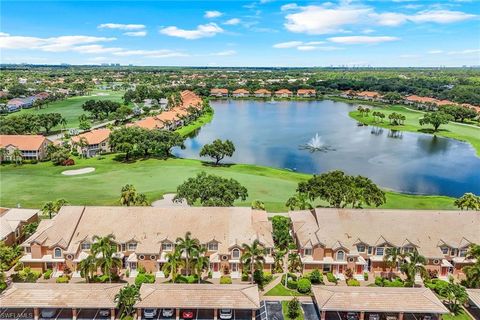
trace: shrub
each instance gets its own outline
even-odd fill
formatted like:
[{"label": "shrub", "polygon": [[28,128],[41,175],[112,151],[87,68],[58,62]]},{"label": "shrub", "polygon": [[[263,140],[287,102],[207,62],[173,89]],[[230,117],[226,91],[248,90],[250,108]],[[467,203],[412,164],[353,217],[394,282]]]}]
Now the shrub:
[{"label": "shrub", "polygon": [[139,273],[136,277],[135,279],[135,283],[138,287],[139,286],[144,283],[154,283],[155,281],[155,276],[152,274],[143,273]]},{"label": "shrub", "polygon": [[128,268],[125,272],[125,276],[128,278],[130,275],[130,271]]},{"label": "shrub", "polygon": [[364,278],[365,279],[363,280],[368,281],[369,277],[369,276],[368,272],[364,272],[364,276],[363,274]]},{"label": "shrub", "polygon": [[19,261],[15,264],[14,269],[14,271],[18,271],[17,272],[23,269],[24,267],[23,263]]},{"label": "shrub", "polygon": [[272,281],[273,279],[273,275],[269,272],[263,272],[263,283],[266,284]]},{"label": "shrub", "polygon": [[51,269],[47,269],[43,275],[43,278],[47,280],[48,279],[50,279],[53,272],[53,270]]},{"label": "shrub", "polygon": [[323,276],[318,269],[314,269],[309,275],[310,282],[313,284],[323,284]]},{"label": "shrub", "polygon": [[287,281],[287,288],[294,290],[296,290],[298,287],[298,282],[295,280],[293,280],[289,278]]},{"label": "shrub", "polygon": [[297,298],[293,298],[292,300],[288,302],[288,307],[287,309],[288,317],[292,319],[296,319],[300,314],[300,303],[298,299]]},{"label": "shrub", "polygon": [[22,282],[31,283],[36,282],[37,279],[41,276],[41,272],[36,271],[32,271],[29,267],[25,267],[24,269],[12,275],[12,281],[15,282]]},{"label": "shrub", "polygon": [[298,292],[303,293],[305,294],[310,292],[311,290],[311,283],[309,279],[305,278],[301,278],[297,283],[297,288]]},{"label": "shrub", "polygon": [[137,271],[139,274],[145,274],[146,272],[146,268],[145,270],[144,266],[140,266],[142,265],[138,266]]},{"label": "shrub", "polygon": [[249,274],[247,273],[242,273],[241,280],[244,281],[248,281],[249,279]]},{"label": "shrub", "polygon": [[258,286],[261,289],[263,289],[264,282],[263,271],[261,270],[255,270],[253,276],[254,281]]},{"label": "shrub", "polygon": [[187,283],[191,284],[194,283],[198,283],[198,276],[196,275],[189,275],[191,276],[187,276],[185,277],[187,281]]},{"label": "shrub", "polygon": [[356,279],[352,278],[350,279],[348,279],[347,282],[347,286],[360,286],[360,282]]},{"label": "shrub", "polygon": [[109,282],[109,278],[108,275],[95,275],[92,280],[92,282],[99,283],[104,283]]},{"label": "shrub", "polygon": [[327,279],[329,282],[337,284],[338,283],[338,279],[332,274],[334,273],[328,272],[327,275]]},{"label": "shrub", "polygon": [[70,277],[65,276],[61,276],[56,279],[56,283],[68,283],[70,279],[68,278]]},{"label": "shrub", "polygon": [[352,269],[348,268],[345,271],[345,275],[347,279],[349,279],[353,278],[353,274],[354,276]]},{"label": "shrub", "polygon": [[384,285],[384,281],[385,279],[381,277],[376,277],[375,280],[375,285],[378,286],[383,287]]},{"label": "shrub", "polygon": [[399,278],[394,279],[396,280],[391,281],[387,280],[384,282],[384,286],[387,287],[404,287],[405,285],[403,281]]},{"label": "shrub", "polygon": [[448,282],[443,280],[438,279],[434,279],[430,281],[425,283],[426,287],[427,287],[435,291],[436,294],[442,295],[445,289],[449,284]]},{"label": "shrub", "polygon": [[221,276],[220,280],[220,284],[232,284],[232,280],[230,276],[224,276],[226,275],[222,276]]},{"label": "shrub", "polygon": [[174,278],[174,283],[188,283],[188,279],[185,276],[181,275],[177,275],[175,279]]},{"label": "shrub", "polygon": [[[208,273],[208,278],[211,279],[212,279],[212,273],[211,269]],[[242,281],[243,279],[243,273],[242,275]]]}]

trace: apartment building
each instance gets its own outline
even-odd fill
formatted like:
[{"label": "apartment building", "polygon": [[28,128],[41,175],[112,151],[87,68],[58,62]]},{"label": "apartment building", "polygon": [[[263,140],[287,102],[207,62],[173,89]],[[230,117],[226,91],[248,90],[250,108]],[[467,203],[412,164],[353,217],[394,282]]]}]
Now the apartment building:
[{"label": "apartment building", "polygon": [[13,161],[14,153],[16,149],[20,150],[21,154],[23,160],[43,160],[47,155],[47,146],[52,142],[41,135],[0,135],[0,148],[4,148],[6,152],[2,160]]}]

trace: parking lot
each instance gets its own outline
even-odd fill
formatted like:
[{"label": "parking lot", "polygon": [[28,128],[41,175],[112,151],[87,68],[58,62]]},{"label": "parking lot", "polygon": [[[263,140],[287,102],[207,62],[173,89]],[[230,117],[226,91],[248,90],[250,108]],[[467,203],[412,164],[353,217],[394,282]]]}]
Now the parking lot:
[{"label": "parking lot", "polygon": [[316,307],[314,304],[315,303],[303,303],[301,304],[304,314],[304,319],[307,320],[319,320],[320,318],[320,316]]},{"label": "parking lot", "polygon": [[[327,312],[326,315],[326,320],[345,320],[346,318],[346,312]],[[379,315],[381,320],[382,319],[386,319],[387,316],[392,318],[390,319],[394,320],[392,319],[398,319],[398,314],[396,313],[390,313],[392,314],[386,313],[365,313],[365,320],[369,320],[371,314],[372,315]],[[405,313],[404,316],[404,320],[423,320],[425,314],[421,314]],[[434,316],[433,315],[431,319],[438,319]]]},{"label": "parking lot", "polygon": [[[32,308],[21,309],[11,308],[7,309],[3,307],[0,311],[0,320],[11,320],[20,319],[25,320],[34,319],[34,312]],[[102,316],[100,313],[100,309],[80,309],[77,313],[77,320],[106,320],[110,319],[110,316]],[[53,311],[53,316],[47,318],[50,320],[52,319],[57,320],[68,320],[72,319],[72,313],[71,309],[49,309]],[[39,319],[47,319],[42,316],[42,311],[40,311]]]},{"label": "parking lot", "polygon": [[[194,309],[194,315],[193,320],[214,320],[214,309]],[[252,316],[251,310],[233,310],[232,320],[251,320],[251,314]],[[156,309],[156,317],[153,318],[158,320],[163,319],[175,319],[175,314],[171,317],[166,317],[162,316],[162,309]],[[184,310],[185,312],[187,309],[180,309],[180,319],[185,319],[181,317]],[[142,313],[142,319],[147,319],[144,316]],[[218,310],[218,319],[220,315]],[[152,319],[152,318],[148,318],[148,319]]]}]

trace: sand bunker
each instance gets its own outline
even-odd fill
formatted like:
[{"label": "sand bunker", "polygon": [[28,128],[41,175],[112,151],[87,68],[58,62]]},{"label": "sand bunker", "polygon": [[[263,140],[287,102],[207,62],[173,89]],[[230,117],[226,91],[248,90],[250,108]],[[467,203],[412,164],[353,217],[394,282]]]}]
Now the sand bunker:
[{"label": "sand bunker", "polygon": [[87,167],[87,168],[78,169],[74,170],[67,170],[62,172],[63,175],[71,176],[74,175],[79,175],[89,173],[95,171],[95,168],[91,167]]}]

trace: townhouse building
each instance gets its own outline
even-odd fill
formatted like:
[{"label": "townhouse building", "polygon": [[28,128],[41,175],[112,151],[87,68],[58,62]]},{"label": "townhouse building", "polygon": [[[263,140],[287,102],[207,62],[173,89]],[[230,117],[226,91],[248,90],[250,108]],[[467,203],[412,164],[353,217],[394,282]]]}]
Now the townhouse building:
[{"label": "townhouse building", "polygon": [[25,240],[24,235],[24,227],[29,224],[38,221],[38,217],[39,209],[33,209],[13,208],[9,209],[5,208],[0,208],[0,241],[4,242],[8,246],[19,244]]},{"label": "townhouse building", "polygon": [[228,89],[222,88],[214,88],[210,90],[210,96],[217,97],[228,97],[229,92]]},{"label": "townhouse building", "polygon": [[293,92],[287,89],[282,89],[275,91],[275,97],[286,98],[291,97],[293,96]]},{"label": "townhouse building", "polygon": [[163,277],[162,267],[167,261],[167,254],[175,250],[176,239],[191,231],[192,238],[197,238],[206,249],[210,262],[210,270],[214,279],[227,274],[234,278],[241,278],[241,268],[242,244],[252,244],[257,238],[267,251],[265,266],[265,271],[271,271],[273,263],[272,251],[274,246],[272,236],[272,226],[265,211],[254,210],[250,208],[232,207],[180,207],[170,208],[148,207],[98,207],[64,206],[52,220],[42,220],[36,232],[22,244],[26,254],[20,259],[25,265],[37,270],[53,269],[54,275],[59,275],[67,268],[74,272],[74,276],[81,276],[77,270],[79,262],[88,257],[95,236],[114,235],[117,246],[117,256],[122,259],[122,270],[129,270],[130,276],[135,276],[140,266],[148,272],[155,273],[157,277]]},{"label": "townhouse building", "polygon": [[242,89],[237,89],[232,92],[232,96],[237,98],[248,97],[250,96],[250,94],[248,90],[241,88]]},{"label": "townhouse building", "polygon": [[[426,269],[443,279],[447,279],[450,275],[461,276],[463,267],[474,262],[467,258],[468,247],[473,243],[480,243],[480,211],[441,211],[419,210],[386,210],[378,209],[366,210],[318,208],[310,211],[297,211],[289,213],[292,223],[294,237],[300,254],[304,272],[308,272],[315,269],[325,272],[332,272],[340,279],[344,278],[345,270],[350,269],[358,280],[363,280],[363,272],[373,272],[376,276],[391,270],[385,261],[388,248],[399,247],[404,254],[416,251],[427,259]],[[391,271],[398,273],[398,266]]]},{"label": "townhouse building", "polygon": [[[109,137],[111,130],[106,128],[102,129],[98,129],[83,133],[79,135],[72,137],[71,141],[73,146],[79,154],[82,154],[86,157],[92,157],[96,155],[101,153],[110,152]],[[86,142],[86,145],[83,146],[80,144],[82,140]]]},{"label": "townhouse building", "polygon": [[266,89],[259,89],[254,92],[255,97],[261,98],[270,97],[271,95],[271,91],[270,91]]},{"label": "townhouse building", "polygon": [[0,148],[5,148],[5,154],[2,160],[12,161],[13,159],[15,150],[20,150],[21,154],[23,160],[42,160],[46,158],[47,154],[47,146],[53,142],[41,135],[0,135]]},{"label": "townhouse building", "polygon": [[306,98],[311,97],[315,97],[316,95],[316,90],[314,89],[298,89],[297,94],[298,97],[302,97]]}]

